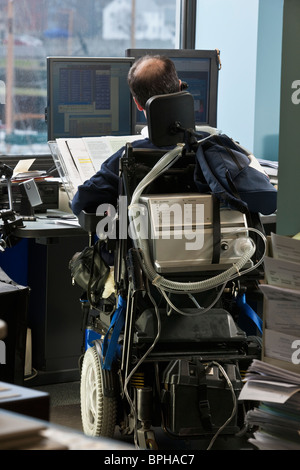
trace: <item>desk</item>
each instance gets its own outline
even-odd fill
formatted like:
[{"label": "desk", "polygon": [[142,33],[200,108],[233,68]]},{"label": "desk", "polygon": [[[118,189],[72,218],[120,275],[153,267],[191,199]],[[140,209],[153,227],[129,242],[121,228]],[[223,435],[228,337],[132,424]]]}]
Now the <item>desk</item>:
[{"label": "desk", "polygon": [[[93,437],[85,436],[84,434],[62,426],[56,426],[44,420],[30,417],[21,414],[6,410],[0,410],[0,449],[11,450],[90,450],[99,450],[103,452],[97,457],[102,459],[107,456],[110,462],[113,456],[113,451],[118,451],[118,457],[123,450],[126,459],[130,458],[136,454],[136,449],[132,444],[120,441],[116,439],[111,439],[104,437]],[[49,453],[45,456],[49,460],[50,455]],[[58,456],[54,454],[54,460]],[[127,454],[130,450],[132,454]]]},{"label": "desk", "polygon": [[[30,293],[28,315],[28,326],[32,331],[32,367],[38,371],[37,377],[29,382],[36,385],[74,380],[79,380],[79,374],[78,361],[81,354],[82,341],[82,315],[79,299],[82,292],[80,288],[72,285],[68,264],[75,252],[82,251],[84,247],[88,245],[88,235],[82,228],[69,225],[56,224],[54,220],[45,217],[57,215],[62,216],[61,212],[48,210],[47,214],[36,215],[36,221],[24,221],[24,227],[18,228],[15,233],[21,242],[26,241],[27,260],[21,269],[26,270],[27,283],[30,288]],[[17,249],[17,246],[6,250],[9,266],[10,250]],[[9,277],[15,278],[8,272]],[[20,265],[16,268],[20,270]]]},{"label": "desk", "polygon": [[0,409],[3,409],[11,411],[35,418],[42,419],[49,422],[50,416],[50,397],[48,393],[10,384],[4,382],[0,382]]},{"label": "desk", "polygon": [[[36,214],[36,220],[24,220],[23,227],[19,227],[14,231],[14,235],[19,238],[50,239],[66,237],[85,236],[86,233],[80,226],[72,225],[68,222],[76,221],[72,219],[64,219],[68,214],[60,211],[50,210],[45,214]],[[70,217],[73,216],[69,213]],[[65,225],[63,222],[65,220]]]}]

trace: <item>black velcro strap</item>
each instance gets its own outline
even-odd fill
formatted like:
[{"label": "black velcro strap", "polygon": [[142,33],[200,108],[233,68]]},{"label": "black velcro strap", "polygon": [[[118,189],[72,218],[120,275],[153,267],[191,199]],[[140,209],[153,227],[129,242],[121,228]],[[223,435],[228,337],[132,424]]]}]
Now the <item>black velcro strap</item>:
[{"label": "black velcro strap", "polygon": [[212,431],[211,414],[210,406],[207,395],[206,370],[205,367],[199,362],[197,362],[198,384],[198,396],[199,400],[198,403],[200,415],[201,423],[205,431]]},{"label": "black velcro strap", "polygon": [[213,211],[213,245],[212,264],[218,264],[220,260],[220,253],[221,235],[220,214],[220,203],[218,198],[214,195],[212,195]]}]

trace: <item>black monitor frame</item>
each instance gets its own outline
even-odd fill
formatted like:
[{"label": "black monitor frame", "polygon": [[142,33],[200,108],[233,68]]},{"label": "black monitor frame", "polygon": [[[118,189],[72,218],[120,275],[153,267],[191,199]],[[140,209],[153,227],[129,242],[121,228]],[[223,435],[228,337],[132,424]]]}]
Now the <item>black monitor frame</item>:
[{"label": "black monitor frame", "polygon": [[[217,127],[217,108],[218,86],[218,75],[220,62],[219,59],[219,50],[206,50],[184,49],[127,49],[125,53],[126,57],[133,57],[137,60],[144,55],[164,55],[168,57],[172,60],[189,58],[198,59],[209,59],[209,92],[208,115],[207,122],[199,122],[196,118],[195,123],[196,126],[205,125],[213,127]],[[133,112],[133,118],[132,129],[138,128],[136,119],[138,112]],[[178,77],[184,81],[186,81],[180,75],[180,70],[177,69]],[[187,91],[191,91],[188,88]]]},{"label": "black monitor frame", "polygon": [[[132,134],[132,112],[133,112],[131,95],[127,83],[127,78],[128,72],[135,59],[128,57],[75,57],[51,56],[47,58],[47,107],[45,113],[48,131],[48,142],[60,137],[66,138],[77,137],[90,137],[102,135],[128,135]],[[55,127],[55,117],[58,113],[57,106],[58,99],[57,94],[57,84],[54,77],[55,69],[59,66],[64,66],[64,64],[67,66],[95,67],[100,66],[121,64],[128,65],[126,69],[126,75],[124,74],[124,80],[123,85],[128,91],[128,108],[122,122],[129,123],[125,132],[108,133],[110,132],[102,133],[96,131],[83,136],[80,132],[75,135],[59,135],[58,131]],[[85,113],[88,117],[88,112]]]}]

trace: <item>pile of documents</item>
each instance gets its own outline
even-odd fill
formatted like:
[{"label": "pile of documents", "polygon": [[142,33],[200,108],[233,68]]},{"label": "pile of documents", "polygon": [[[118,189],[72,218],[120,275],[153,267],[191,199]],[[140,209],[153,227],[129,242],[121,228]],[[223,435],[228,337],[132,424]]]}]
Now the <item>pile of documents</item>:
[{"label": "pile of documents", "polygon": [[300,374],[300,353],[297,355],[298,341],[300,343],[300,240],[293,238],[279,235],[271,233],[271,241],[272,257],[265,257],[264,263],[266,284],[259,285],[264,295],[264,320],[263,343],[263,354],[262,359],[267,362]]},{"label": "pile of documents", "polygon": [[253,437],[248,441],[261,450],[300,450],[300,438],[299,434],[300,428],[300,374],[298,374],[258,360],[253,360],[246,374],[245,379],[246,382],[239,396],[239,400],[244,400],[259,401],[258,407],[247,412],[246,421],[251,428],[257,427],[257,431],[253,433]]},{"label": "pile of documents", "polygon": [[265,272],[265,284],[261,284],[260,288],[264,295],[264,316],[262,361],[254,360],[246,373],[244,386],[238,400],[248,400],[257,402],[258,407],[247,413],[247,423],[258,428],[250,442],[260,449],[267,450],[276,449],[280,450],[291,449],[300,450],[300,304],[300,239],[279,235],[271,233],[271,255],[264,258]]},{"label": "pile of documents", "polygon": [[279,184],[278,183],[278,162],[276,161],[267,160],[263,159],[258,159],[259,162],[268,176],[269,176],[271,183],[273,183],[275,185]]},{"label": "pile of documents", "polygon": [[35,161],[35,159],[26,159],[24,160],[20,160],[15,167],[13,171],[12,181],[14,182],[18,182],[34,178],[40,178],[46,176],[46,172],[44,171],[34,170],[30,170],[30,168]]}]

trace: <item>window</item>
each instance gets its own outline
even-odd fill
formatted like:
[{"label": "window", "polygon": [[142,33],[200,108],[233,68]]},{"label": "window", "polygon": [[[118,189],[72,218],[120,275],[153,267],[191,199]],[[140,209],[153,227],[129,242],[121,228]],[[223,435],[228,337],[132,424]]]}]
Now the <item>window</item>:
[{"label": "window", "polygon": [[104,57],[124,57],[126,49],[135,47],[144,48],[178,48],[178,21],[180,0],[147,0],[84,0],[0,0],[0,153],[8,155],[35,154],[50,153],[47,141],[47,125],[45,121],[45,111],[47,99],[46,57],[51,56]]}]

